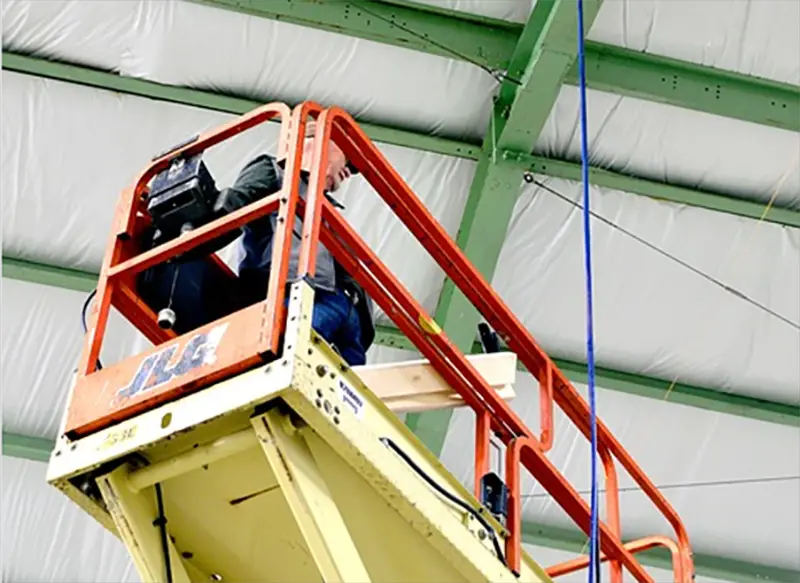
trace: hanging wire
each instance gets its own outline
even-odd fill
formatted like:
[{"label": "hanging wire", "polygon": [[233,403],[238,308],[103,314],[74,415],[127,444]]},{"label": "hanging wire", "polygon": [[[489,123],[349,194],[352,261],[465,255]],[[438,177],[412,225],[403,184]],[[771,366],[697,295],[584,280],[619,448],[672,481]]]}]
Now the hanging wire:
[{"label": "hanging wire", "polygon": [[[761,303],[736,288],[727,284],[664,250],[607,218],[591,210],[588,212],[591,216],[677,264],[734,296],[795,329],[800,331],[800,323],[795,322],[785,316]],[[584,206],[580,203],[573,200],[568,196],[537,179],[531,176],[530,182],[578,209],[583,210]],[[763,221],[764,213],[759,221]]]},{"label": "hanging wire", "polygon": [[[703,482],[693,482],[659,485],[655,486],[661,491],[670,490],[685,490],[703,488],[739,485],[781,483],[800,481],[800,475],[796,476],[782,476],[760,477],[709,481]],[[550,494],[546,492],[527,494],[519,496],[524,499],[549,498]],[[641,487],[639,485],[618,488],[617,492],[637,492],[642,491]],[[577,491],[582,495],[589,494],[591,491]],[[602,488],[601,493],[606,491]]]}]

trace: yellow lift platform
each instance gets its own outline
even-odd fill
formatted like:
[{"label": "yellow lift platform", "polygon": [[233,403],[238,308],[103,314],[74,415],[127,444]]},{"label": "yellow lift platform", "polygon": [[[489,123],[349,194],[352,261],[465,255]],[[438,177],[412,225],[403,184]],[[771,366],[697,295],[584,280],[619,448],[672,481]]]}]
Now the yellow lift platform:
[{"label": "yellow lift platform", "polygon": [[[552,407],[555,402],[584,430],[576,392],[470,264],[347,114],[308,103],[293,109],[272,103],[180,146],[156,159],[120,198],[82,355],[49,469],[47,480],[124,542],[143,581],[313,582],[544,582],[552,579],[521,547],[520,467],[528,469],[586,532],[589,507],[544,456],[552,441]],[[300,276],[313,274],[316,243],[321,240],[422,352],[427,361],[351,368],[310,326],[314,292],[304,279],[286,284],[291,234],[278,230],[267,299],[181,336],[157,326],[155,314],[137,297],[134,275],[274,211],[281,225],[296,214],[304,217]],[[333,139],[500,334],[512,351],[466,357],[455,350],[441,331],[323,197],[325,144]],[[280,117],[286,169],[283,190],[143,253],[137,246],[150,180],[223,140],[274,117]],[[457,480],[397,417],[399,412],[469,405],[476,413],[476,483],[472,492]],[[97,362],[110,307],[114,306],[153,342],[153,349],[101,369]],[[518,364],[524,364],[542,382],[543,435],[534,437],[508,406]],[[616,504],[601,529],[602,560],[611,560],[613,581],[625,566],[639,581],[652,581],[632,555],[645,546],[621,542]],[[489,440],[492,436],[506,447],[505,511],[494,515],[481,498],[481,479],[488,474]],[[304,127],[309,115],[318,119],[308,195],[298,196]],[[599,426],[601,455],[641,472],[603,425]],[[676,581],[690,582],[691,553],[676,549]],[[549,572],[560,575],[586,565],[584,557]],[[667,502],[659,496],[652,497],[660,509]],[[208,260],[224,269],[214,254]]]},{"label": "yellow lift platform", "polygon": [[[501,552],[504,528],[437,460],[398,419],[397,412],[457,404],[458,399],[426,362],[350,369],[310,328],[311,292],[306,283],[298,283],[292,295],[287,337],[293,348],[282,359],[244,373],[90,435],[72,445],[62,436],[49,465],[48,480],[125,542],[143,581],[332,582],[363,582],[550,581],[544,571],[526,556],[518,580],[496,555]],[[510,398],[517,360],[511,353],[474,356],[475,367],[505,396]],[[167,575],[163,547],[169,548],[171,577]],[[164,516],[166,539],[157,518]],[[98,491],[83,479],[92,476]]]}]

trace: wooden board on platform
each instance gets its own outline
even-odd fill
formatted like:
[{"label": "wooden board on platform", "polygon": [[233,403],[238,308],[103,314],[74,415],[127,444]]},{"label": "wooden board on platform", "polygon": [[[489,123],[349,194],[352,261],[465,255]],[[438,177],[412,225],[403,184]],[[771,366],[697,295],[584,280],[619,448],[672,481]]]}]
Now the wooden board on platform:
[{"label": "wooden board on platform", "polygon": [[[464,402],[460,395],[450,387],[427,360],[416,360],[403,362],[361,366],[352,368],[367,386],[395,413],[416,412],[443,408],[463,406]],[[515,353],[501,352],[499,353],[470,355],[467,358],[488,383],[505,400],[511,400],[515,395],[513,387],[516,373],[517,359]]]}]

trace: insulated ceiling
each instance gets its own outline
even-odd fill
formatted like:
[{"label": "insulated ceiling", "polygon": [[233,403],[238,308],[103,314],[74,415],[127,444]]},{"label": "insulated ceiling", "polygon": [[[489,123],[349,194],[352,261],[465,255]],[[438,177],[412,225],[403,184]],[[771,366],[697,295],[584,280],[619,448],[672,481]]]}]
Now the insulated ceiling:
[{"label": "insulated ceiling", "polygon": [[[6,0],[2,6],[3,51],[54,59],[165,84],[235,95],[257,101],[310,99],[341,105],[361,120],[480,144],[498,82],[485,71],[466,62],[187,2],[130,0]],[[797,229],[598,187],[592,189],[593,211],[641,238],[640,242],[598,220],[593,223],[597,358],[603,366],[785,404],[800,405],[800,335],[796,329],[704,277],[714,278],[794,322],[800,321],[800,233]],[[191,135],[232,118],[229,114],[6,71],[2,73],[1,193],[4,256],[88,271],[98,270],[117,194],[156,153]],[[693,408],[609,390],[599,391],[600,415],[682,513],[697,552],[800,570],[800,431],[795,427]],[[588,96],[591,161],[595,167],[652,180],[800,210],[800,134],[592,89]],[[592,40],[796,85],[800,84],[800,2],[606,0],[588,37]],[[552,355],[582,362],[585,350],[582,234],[578,183],[536,174],[548,188],[526,184],[518,198],[492,284]],[[4,278],[2,294],[3,431],[48,438],[55,437],[68,379],[79,348],[83,293]],[[43,463],[3,457],[3,516],[4,581],[137,581],[121,545],[43,483]],[[364,182],[356,178],[340,193],[347,218],[429,311],[434,311],[444,278]],[[379,143],[385,155],[452,235],[457,234],[476,166],[474,161]],[[563,86],[533,152],[572,161],[578,160],[577,89]],[[274,123],[209,152],[208,163],[219,184],[228,185],[249,157],[276,144]],[[589,450],[559,415],[553,460],[580,489],[587,489]],[[469,484],[473,419],[467,411],[455,413],[441,457],[454,474]],[[524,23],[532,7],[528,0],[420,0],[427,5]],[[632,535],[660,532],[663,524],[634,491],[623,493],[623,523]],[[530,481],[525,519],[547,525],[567,526],[564,518]],[[145,341],[119,319],[102,357],[112,361],[141,349]],[[537,386],[521,372],[514,406],[534,428],[538,426]],[[412,353],[376,347],[369,356],[373,362],[414,358]],[[544,565],[574,556],[539,547],[531,550]]]}]

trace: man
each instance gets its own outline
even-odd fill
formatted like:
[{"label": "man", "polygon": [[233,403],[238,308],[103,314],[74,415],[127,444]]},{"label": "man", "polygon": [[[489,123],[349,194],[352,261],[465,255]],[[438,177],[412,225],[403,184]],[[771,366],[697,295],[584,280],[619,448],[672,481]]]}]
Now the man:
[{"label": "man", "polygon": [[[246,224],[240,243],[242,257],[239,263],[239,277],[234,280],[223,277],[204,260],[194,260],[176,264],[161,265],[147,271],[140,280],[139,292],[148,305],[156,311],[169,306],[176,314],[175,330],[179,333],[204,325],[266,297],[272,259],[273,239],[277,222],[277,213]],[[338,263],[321,243],[317,251],[316,273],[308,282],[315,289],[315,302],[311,326],[333,346],[352,367],[366,363],[366,351],[373,342],[375,334],[371,300],[360,286]],[[242,170],[227,194],[231,209],[235,210],[278,191],[281,187],[283,178],[283,164],[270,155],[262,154],[249,162]],[[331,202],[342,208],[331,196],[353,172],[340,148],[330,141],[326,174],[326,195]],[[309,177],[308,168],[312,159],[315,124],[310,120],[306,126],[300,194],[305,197]],[[295,218],[288,272],[290,282],[296,279],[303,222]]]}]

